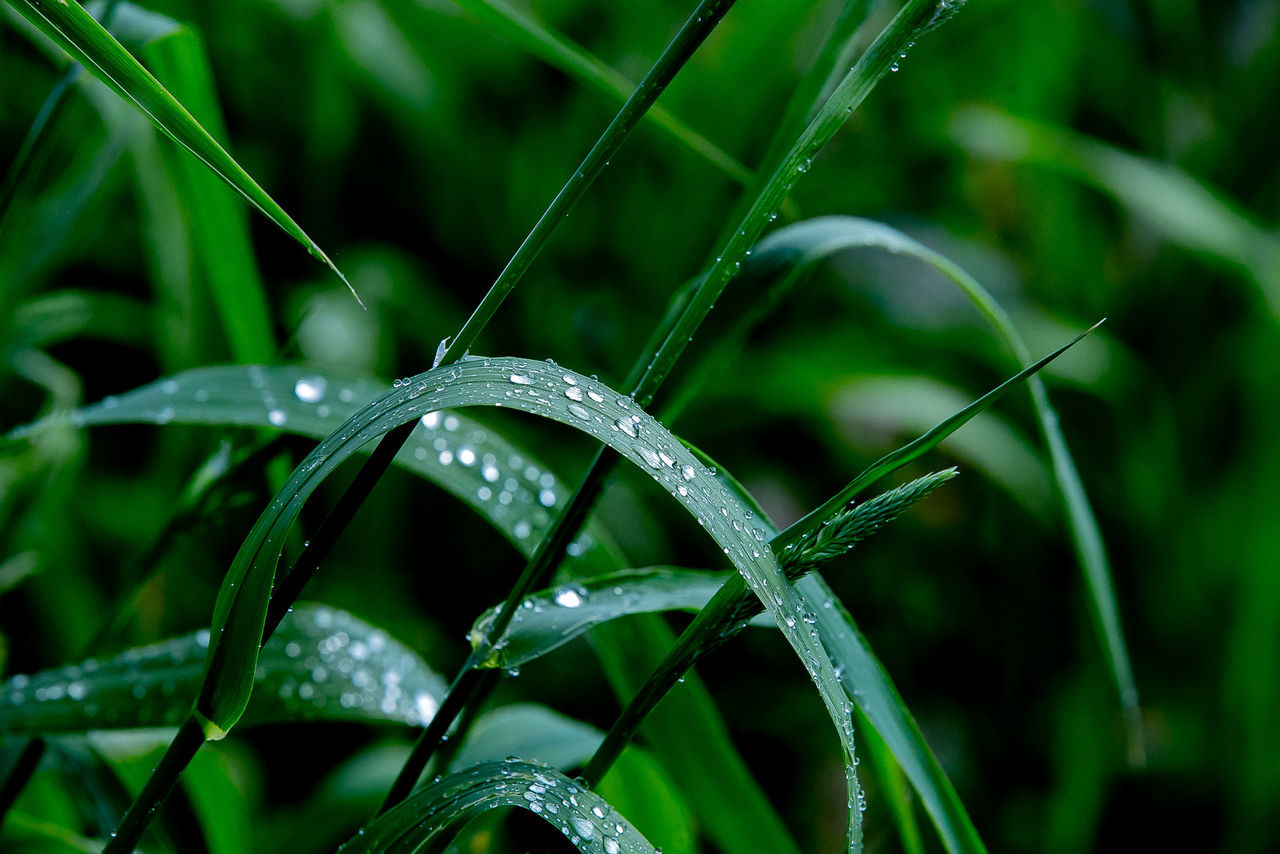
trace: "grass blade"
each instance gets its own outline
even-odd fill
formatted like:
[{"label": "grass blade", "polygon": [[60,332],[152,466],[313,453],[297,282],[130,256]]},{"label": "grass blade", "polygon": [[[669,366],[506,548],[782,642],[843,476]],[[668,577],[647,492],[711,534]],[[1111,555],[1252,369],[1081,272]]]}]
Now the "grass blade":
[{"label": "grass blade", "polygon": [[119,95],[143,112],[162,132],[203,162],[221,178],[329,268],[350,287],[343,275],[327,256],[268,194],[261,188],[196,120],[139,62],[76,2],[41,2],[37,0],[7,0],[24,18]]},{"label": "grass blade", "polygon": [[[447,685],[405,646],[348,613],[322,605],[310,604],[296,608],[261,652],[255,684],[255,694],[243,721],[248,725],[307,720],[385,721],[419,727],[431,718]],[[209,639],[208,629],[126,652],[113,657],[11,678],[0,687],[0,732],[6,735],[64,733],[179,725],[186,718],[201,681]],[[393,672],[399,681],[388,683],[383,677]]]},{"label": "grass blade", "polygon": [[338,850],[344,854],[364,854],[445,850],[449,840],[467,821],[490,810],[504,806],[525,809],[559,829],[579,851],[597,854],[656,854],[655,848],[599,795],[584,789],[551,767],[517,761],[483,763],[430,784],[368,825]]},{"label": "grass blade", "polygon": [[[559,33],[499,0],[455,0],[457,4],[484,25],[543,61],[582,83],[608,96],[624,101],[636,88],[635,84],[603,62]],[[646,117],[675,141],[701,157],[735,182],[747,185],[753,178],[752,171],[662,107],[655,105],[648,110]]]},{"label": "grass blade", "polygon": [[[1027,381],[1039,428],[1049,451],[1055,487],[1061,499],[1078,562],[1085,577],[1091,609],[1126,718],[1131,763],[1141,764],[1144,744],[1138,694],[1120,622],[1107,552],[1094,514],[1044,384],[1038,376],[1030,376]],[[1031,365],[1030,352],[1005,310],[977,280],[950,260],[889,226],[873,221],[849,217],[825,217],[782,228],[761,242],[754,259],[761,273],[781,268],[787,271],[774,285],[773,301],[811,271],[819,261],[847,248],[872,247],[915,258],[929,265],[958,286],[1001,339],[1020,364]]]},{"label": "grass blade", "polygon": [[[660,567],[615,572],[569,583],[528,595],[500,639],[492,644],[487,643],[499,606],[488,610],[478,618],[468,638],[476,649],[484,648],[488,655],[479,666],[503,669],[517,668],[562,646],[603,623],[626,616],[675,610],[698,611],[711,599],[729,577],[728,573]],[[758,623],[773,626],[772,619],[764,617]]]},{"label": "grass blade", "polygon": [[367,442],[426,413],[457,405],[497,405],[545,417],[585,432],[616,449],[658,482],[706,527],[767,606],[817,684],[840,737],[850,768],[850,846],[858,845],[860,826],[853,758],[851,711],[828,658],[815,636],[797,627],[804,606],[767,549],[761,549],[765,533],[751,521],[755,514],[711,476],[683,445],[626,397],[589,378],[546,363],[511,358],[469,359],[422,374],[374,401],[325,439],[303,462],[245,540],[223,585],[215,612],[209,661],[196,712],[216,734],[228,730],[242,715],[252,689],[252,676],[283,537],[312,490],[345,459]]},{"label": "grass blade", "polygon": [[1071,341],[1024,369],[960,411],[945,419],[923,435],[909,444],[887,454],[869,466],[833,497],[792,526],[780,536],[777,545],[781,548],[789,548],[820,527],[863,489],[888,474],[929,451],[979,413],[994,403],[1081,340],[1104,321],[1100,321]]},{"label": "grass blade", "polygon": [[[193,369],[70,413],[73,422],[86,426],[133,423],[235,425],[278,429],[320,439],[388,386],[375,381],[342,377],[299,366],[225,366]],[[426,414],[395,463],[428,479],[476,509],[524,555],[529,555],[550,524],[550,511],[564,506],[568,492],[562,481],[524,449],[507,444],[500,435],[457,411]],[[668,766],[713,839],[727,851],[746,854],[762,844],[780,854],[797,849],[730,742],[714,704],[696,676],[691,674],[645,724],[650,744]],[[674,638],[661,619],[638,617],[626,626],[601,626],[592,640],[619,698],[625,702],[657,663]],[[606,531],[591,522],[576,539],[563,567],[571,576],[590,577],[622,568]],[[9,439],[29,438],[52,422],[40,422],[13,430]],[[494,500],[499,484],[513,496],[509,506]],[[748,808],[749,820],[738,813]]]},{"label": "grass blade", "polygon": [[[267,362],[275,358],[275,341],[265,289],[255,259],[246,212],[223,183],[192,159],[166,148],[162,154],[174,187],[189,213],[194,256],[211,293],[234,360],[243,363]],[[147,44],[140,52],[150,68],[165,81],[170,91],[217,138],[229,138],[220,111],[214,80],[202,37],[190,27],[185,27]]]}]

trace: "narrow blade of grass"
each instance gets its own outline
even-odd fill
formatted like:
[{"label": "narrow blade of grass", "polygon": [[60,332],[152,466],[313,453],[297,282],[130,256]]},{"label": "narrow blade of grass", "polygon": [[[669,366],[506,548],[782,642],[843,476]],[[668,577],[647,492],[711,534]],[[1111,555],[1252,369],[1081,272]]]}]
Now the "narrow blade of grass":
[{"label": "narrow blade of grass", "polygon": [[196,120],[132,55],[76,2],[42,2],[38,0],[7,0],[10,4],[37,29],[119,95],[142,111],[162,132],[203,162],[221,178],[334,272],[351,289],[343,275],[327,256],[277,203],[261,188]]},{"label": "narrow blade of grass", "polygon": [[516,807],[529,811],[561,832],[579,851],[608,854],[656,854],[656,849],[599,795],[584,789],[551,767],[517,761],[484,763],[435,781],[369,824],[338,850],[344,854],[389,854],[393,852],[441,851],[466,822],[490,810],[502,807]]},{"label": "narrow blade of grass", "polygon": [[[340,377],[298,366],[224,366],[193,369],[73,412],[70,419],[85,426],[134,423],[230,425],[275,428],[319,439],[388,386],[371,380]],[[500,435],[459,412],[445,411],[425,415],[395,463],[432,481],[482,513],[523,555],[529,555],[550,524],[550,510],[563,508],[568,494],[563,482],[533,455],[504,441]],[[713,702],[696,676],[691,674],[646,725],[650,743],[675,776],[713,839],[727,851],[749,854],[759,843],[780,854],[797,851],[780,821],[734,749]],[[624,702],[642,682],[674,638],[661,619],[639,617],[626,627],[602,627],[593,640],[618,697]],[[575,540],[563,568],[572,576],[589,577],[623,568],[606,531],[592,521]],[[9,439],[27,438],[48,425],[48,421],[15,429]],[[509,505],[496,500],[500,486],[513,496]],[[736,812],[748,804],[751,818],[745,822]]]},{"label": "narrow blade of grass", "polygon": [[780,535],[779,547],[786,548],[792,546],[806,535],[814,531],[862,490],[879,479],[931,450],[968,421],[1004,396],[1074,345],[1100,325],[1101,321],[1074,339],[1026,368],[960,411],[945,419],[916,440],[884,456],[869,466],[833,497]]},{"label": "narrow blade of grass", "polygon": [[[728,573],[661,567],[621,571],[572,582],[528,596],[500,639],[486,648],[488,656],[481,666],[505,669],[517,668],[560,647],[605,622],[634,614],[680,610],[697,611],[707,603],[729,577]],[[469,637],[475,647],[484,644],[496,615],[496,606],[478,617]],[[758,624],[773,625],[771,618],[762,615]]]},{"label": "narrow blade of grass", "polygon": [[[1138,695],[1120,621],[1106,549],[1092,508],[1042,379],[1031,375],[1027,383],[1041,433],[1049,451],[1055,488],[1059,494],[1077,558],[1087,585],[1092,614],[1127,721],[1130,762],[1141,764],[1144,741]],[[873,221],[849,217],[825,217],[785,227],[763,239],[753,260],[761,274],[780,269],[785,271],[775,281],[769,302],[775,301],[815,268],[816,263],[842,250],[861,247],[877,248],[917,259],[933,267],[964,293],[1022,366],[1032,365],[1027,346],[1005,310],[977,280],[950,260],[889,226]]]},{"label": "narrow blade of grass", "polygon": [[[634,83],[588,52],[548,26],[536,21],[500,0],[454,0],[465,10],[483,24],[543,61],[586,85],[618,100],[625,100],[636,88]],[[739,184],[747,184],[754,178],[750,170],[703,136],[687,126],[663,107],[653,106],[645,116],[671,138],[715,167]]]},{"label": "narrow blade of grass", "polygon": [[[194,255],[211,293],[234,360],[245,363],[267,362],[275,358],[276,349],[265,288],[256,264],[246,212],[225,185],[194,160],[168,149],[164,158],[178,195],[185,201],[190,220]],[[179,101],[217,138],[227,138],[208,57],[202,37],[190,27],[183,27],[161,38],[151,40],[140,53]]]},{"label": "narrow blade of grass", "polygon": [[[255,682],[255,694],[243,720],[247,725],[306,720],[384,721],[418,726],[430,719],[447,685],[416,654],[384,633],[345,612],[321,605],[309,604],[296,608],[262,650]],[[178,725],[186,718],[199,687],[209,641],[208,629],[126,652],[113,657],[11,678],[0,687],[0,732],[7,735],[65,733]],[[383,677],[393,672],[399,681],[388,683]]]},{"label": "narrow blade of grass", "polygon": [[851,711],[828,658],[815,636],[797,626],[804,606],[764,544],[764,531],[751,522],[755,513],[715,480],[686,448],[628,398],[585,376],[545,363],[512,358],[470,359],[421,374],[372,402],[330,435],[305,459],[244,542],[226,578],[216,606],[206,680],[196,704],[196,714],[216,736],[231,728],[242,714],[252,691],[252,675],[284,535],[312,491],[343,461],[368,441],[439,408],[461,405],[498,405],[545,417],[583,431],[616,449],[658,482],[706,527],[765,603],[817,684],[845,750],[850,778],[850,846],[860,844],[860,816],[853,758]]}]

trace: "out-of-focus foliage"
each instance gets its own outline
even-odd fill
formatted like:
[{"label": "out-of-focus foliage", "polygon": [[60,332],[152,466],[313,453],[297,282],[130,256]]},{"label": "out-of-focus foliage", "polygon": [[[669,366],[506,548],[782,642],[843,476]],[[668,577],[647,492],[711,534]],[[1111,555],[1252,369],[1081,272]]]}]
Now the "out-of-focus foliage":
[{"label": "out-of-focus foliage", "polygon": [[[927,464],[960,464],[962,477],[825,572],[896,682],[990,848],[997,851],[1266,850],[1280,832],[1280,665],[1280,536],[1270,496],[1280,471],[1280,323],[1274,310],[1280,187],[1273,100],[1280,78],[1280,15],[1272,2],[970,0],[962,14],[907,54],[795,188],[793,216],[854,215],[887,221],[967,268],[1003,302],[1036,354],[1104,315],[1110,321],[1046,375],[1108,545],[1147,728],[1146,767],[1127,764],[1123,724],[1044,466],[1033,410],[1021,396]],[[264,284],[276,358],[346,375],[400,376],[425,370],[613,114],[617,102],[535,59],[444,0],[232,0],[213,6],[146,2],[201,34],[232,154],[349,275],[369,311],[262,217],[249,220],[254,270]],[[201,211],[191,208],[173,146],[101,85],[81,76],[0,224],[0,431],[194,367],[236,360],[241,344],[216,303]],[[6,678],[204,628],[219,581],[255,516],[309,443],[283,444],[286,464],[240,469],[190,524],[168,527],[191,476],[229,439],[246,449],[257,434],[200,427],[101,427],[84,433],[56,423],[37,438],[0,447],[0,651]],[[783,526],[823,500],[865,465],[1010,374],[1011,361],[964,298],[927,266],[871,249],[835,257],[684,407],[676,431],[721,461]],[[720,170],[650,126],[619,152],[485,335],[479,350],[551,359],[617,387],[677,287],[700,270],[740,191]],[[407,474],[388,474],[307,593],[387,631],[443,673],[462,661],[469,624],[508,587],[523,560],[463,505]],[[183,815],[223,815],[232,852],[239,827],[265,852],[294,841],[323,851],[347,837],[368,811],[333,812],[342,792],[371,807],[398,767],[400,730],[321,724],[237,732],[184,778]],[[817,695],[774,633],[749,633],[700,667],[744,754],[804,850],[838,851],[843,839],[844,771]],[[661,101],[672,114],[749,167],[762,157],[786,98],[842,3],[740,2]],[[690,4],[540,0],[519,5],[633,80],[650,66]],[[42,825],[80,826],[64,780],[87,779],[101,804],[121,801],[105,761],[132,787],[151,769],[155,740],[53,750],[6,825],[7,840],[39,839]],[[647,479],[623,471],[598,511],[631,566],[670,563],[726,567],[723,558]],[[0,172],[7,167],[65,62],[0,7]],[[605,730],[618,710],[599,669],[578,643],[527,666],[499,697],[539,701]],[[571,483],[594,449],[583,437],[487,411]],[[875,775],[865,775],[867,848],[892,852],[900,844]],[[687,840],[685,803],[663,790]],[[635,778],[670,780],[648,757]],[[177,851],[186,843],[181,815],[167,830]],[[686,849],[641,825],[654,845]],[[160,572],[135,591],[143,566]],[[303,537],[320,522],[304,511]]]}]

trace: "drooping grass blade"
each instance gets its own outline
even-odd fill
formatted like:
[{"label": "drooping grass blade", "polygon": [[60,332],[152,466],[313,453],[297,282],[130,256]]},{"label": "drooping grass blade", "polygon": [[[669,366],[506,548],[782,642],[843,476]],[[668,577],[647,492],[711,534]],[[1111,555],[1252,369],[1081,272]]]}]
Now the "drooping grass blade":
[{"label": "drooping grass blade", "polygon": [[[367,441],[429,412],[456,405],[496,405],[544,416],[586,432],[609,445],[655,479],[704,524],[767,606],[817,683],[852,766],[852,727],[849,706],[829,659],[813,635],[797,626],[805,606],[785,579],[764,542],[764,531],[751,521],[755,513],[714,479],[690,452],[628,398],[587,377],[546,363],[507,358],[466,360],[422,374],[374,401],[322,442],[298,467],[286,488],[253,528],[226,578],[217,606],[206,681],[195,709],[216,735],[232,727],[242,714],[253,686],[251,679],[274,574],[284,535],[309,495],[328,474]],[[850,844],[857,840],[859,828],[855,782],[851,781]]]},{"label": "drooping grass blade", "polygon": [[200,124],[125,48],[76,2],[42,2],[38,0],[7,0],[10,4],[35,27],[119,95],[143,112],[162,132],[203,162],[221,178],[334,272],[351,289],[343,275],[327,256],[277,203],[259,186]]},{"label": "drooping grass blade", "polygon": [[[928,264],[960,288],[1014,356],[1024,366],[1031,364],[1030,352],[1006,311],[977,280],[944,256],[883,223],[852,217],[823,217],[784,227],[761,241],[752,259],[760,273],[782,270],[765,302],[774,302],[813,270],[816,264],[842,250],[863,247],[877,248],[917,259]],[[1109,667],[1125,712],[1131,761],[1141,762],[1143,740],[1138,694],[1122,630],[1105,546],[1089,501],[1042,378],[1032,375],[1027,381],[1037,420],[1051,458],[1053,476],[1072,537],[1072,542],[1089,591],[1089,598]],[[727,358],[728,349],[716,351],[720,359]],[[743,333],[740,329],[731,337],[740,338]]]}]

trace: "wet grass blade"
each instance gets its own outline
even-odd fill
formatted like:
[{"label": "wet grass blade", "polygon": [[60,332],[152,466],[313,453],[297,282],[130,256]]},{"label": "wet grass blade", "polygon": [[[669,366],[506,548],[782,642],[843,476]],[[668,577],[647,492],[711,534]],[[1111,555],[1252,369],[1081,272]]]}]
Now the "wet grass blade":
[{"label": "wet grass blade", "polygon": [[484,763],[433,782],[368,825],[338,850],[344,854],[383,854],[445,851],[450,840],[468,821],[494,808],[521,807],[549,823],[580,851],[595,854],[656,854],[656,849],[607,802],[550,767],[518,761]]},{"label": "wet grass blade", "polygon": [[[255,693],[244,719],[246,725],[312,720],[388,722],[417,726],[430,719],[447,685],[405,646],[348,613],[321,605],[310,604],[297,607],[262,651],[255,680]],[[209,640],[208,629],[193,634],[127,651],[108,659],[91,659],[79,664],[11,678],[0,687],[0,733],[7,735],[64,733],[179,725],[187,716],[199,687]]]},{"label": "wet grass blade", "polygon": [[42,2],[38,0],[7,0],[10,4],[37,29],[123,98],[138,108],[165,134],[196,157],[318,259],[324,263],[350,287],[343,275],[327,256],[274,200],[261,188],[175,98],[114,38],[76,2]]},{"label": "wet grass blade", "polygon": [[[814,269],[816,264],[840,251],[855,248],[876,248],[918,259],[941,273],[964,293],[1022,366],[1032,364],[1027,346],[1006,312],[980,283],[948,258],[890,227],[874,221],[849,217],[824,217],[781,228],[762,241],[752,262],[765,278],[772,271],[783,270],[766,302],[773,302]],[[1049,451],[1055,488],[1060,496],[1076,556],[1088,587],[1091,609],[1126,718],[1131,763],[1141,764],[1144,742],[1138,695],[1120,621],[1106,549],[1095,516],[1042,379],[1031,375],[1027,383],[1041,433]]]},{"label": "wet grass blade", "polygon": [[[562,646],[603,623],[626,616],[675,610],[698,611],[711,599],[729,577],[728,573],[661,567],[616,572],[564,584],[552,589],[536,592],[527,597],[498,642],[486,647],[487,657],[480,666],[504,669],[517,668]],[[478,618],[469,636],[474,646],[480,647],[489,636],[497,607],[487,611]],[[766,617],[758,622],[772,626],[772,620]]]},{"label": "wet grass blade", "polygon": [[[582,83],[618,100],[625,100],[636,88],[635,84],[606,64],[549,27],[534,20],[500,0],[454,0],[480,22],[536,57]],[[747,184],[754,178],[751,170],[660,106],[652,106],[645,117],[677,142],[702,158],[739,184]]]},{"label": "wet grass blade", "polygon": [[815,636],[797,626],[804,606],[766,546],[764,531],[752,522],[755,513],[721,485],[681,443],[628,398],[589,378],[548,363],[509,358],[470,359],[421,374],[375,400],[330,435],[305,459],[245,540],[223,585],[215,612],[207,676],[195,709],[207,732],[217,737],[239,721],[252,690],[252,675],[283,538],[308,496],[339,464],[372,439],[437,409],[462,405],[496,405],[546,417],[585,432],[613,448],[651,476],[702,523],[768,607],[819,688],[845,750],[850,778],[850,846],[859,845],[860,825],[853,761],[851,710],[829,660]]},{"label": "wet grass blade", "polygon": [[[345,378],[299,366],[222,366],[193,369],[73,412],[70,419],[85,426],[133,423],[231,425],[273,428],[319,439],[326,435],[388,386],[368,379]],[[524,555],[529,555],[550,524],[550,511],[564,507],[568,491],[563,482],[526,450],[506,443],[499,434],[459,412],[445,411],[425,415],[395,463],[428,479],[476,509]],[[771,852],[797,851],[782,823],[735,751],[713,702],[695,675],[690,675],[646,725],[650,743],[678,781],[709,833],[724,850],[746,854],[765,842]],[[593,641],[619,698],[625,702],[657,663],[674,638],[660,618],[637,617],[629,626],[601,626]],[[563,567],[571,576],[588,577],[619,570],[623,566],[605,530],[591,522],[576,539]],[[14,430],[9,439],[28,438],[46,426],[41,422]],[[512,496],[509,505],[497,500],[502,490]],[[749,820],[737,813],[748,804]]]}]

